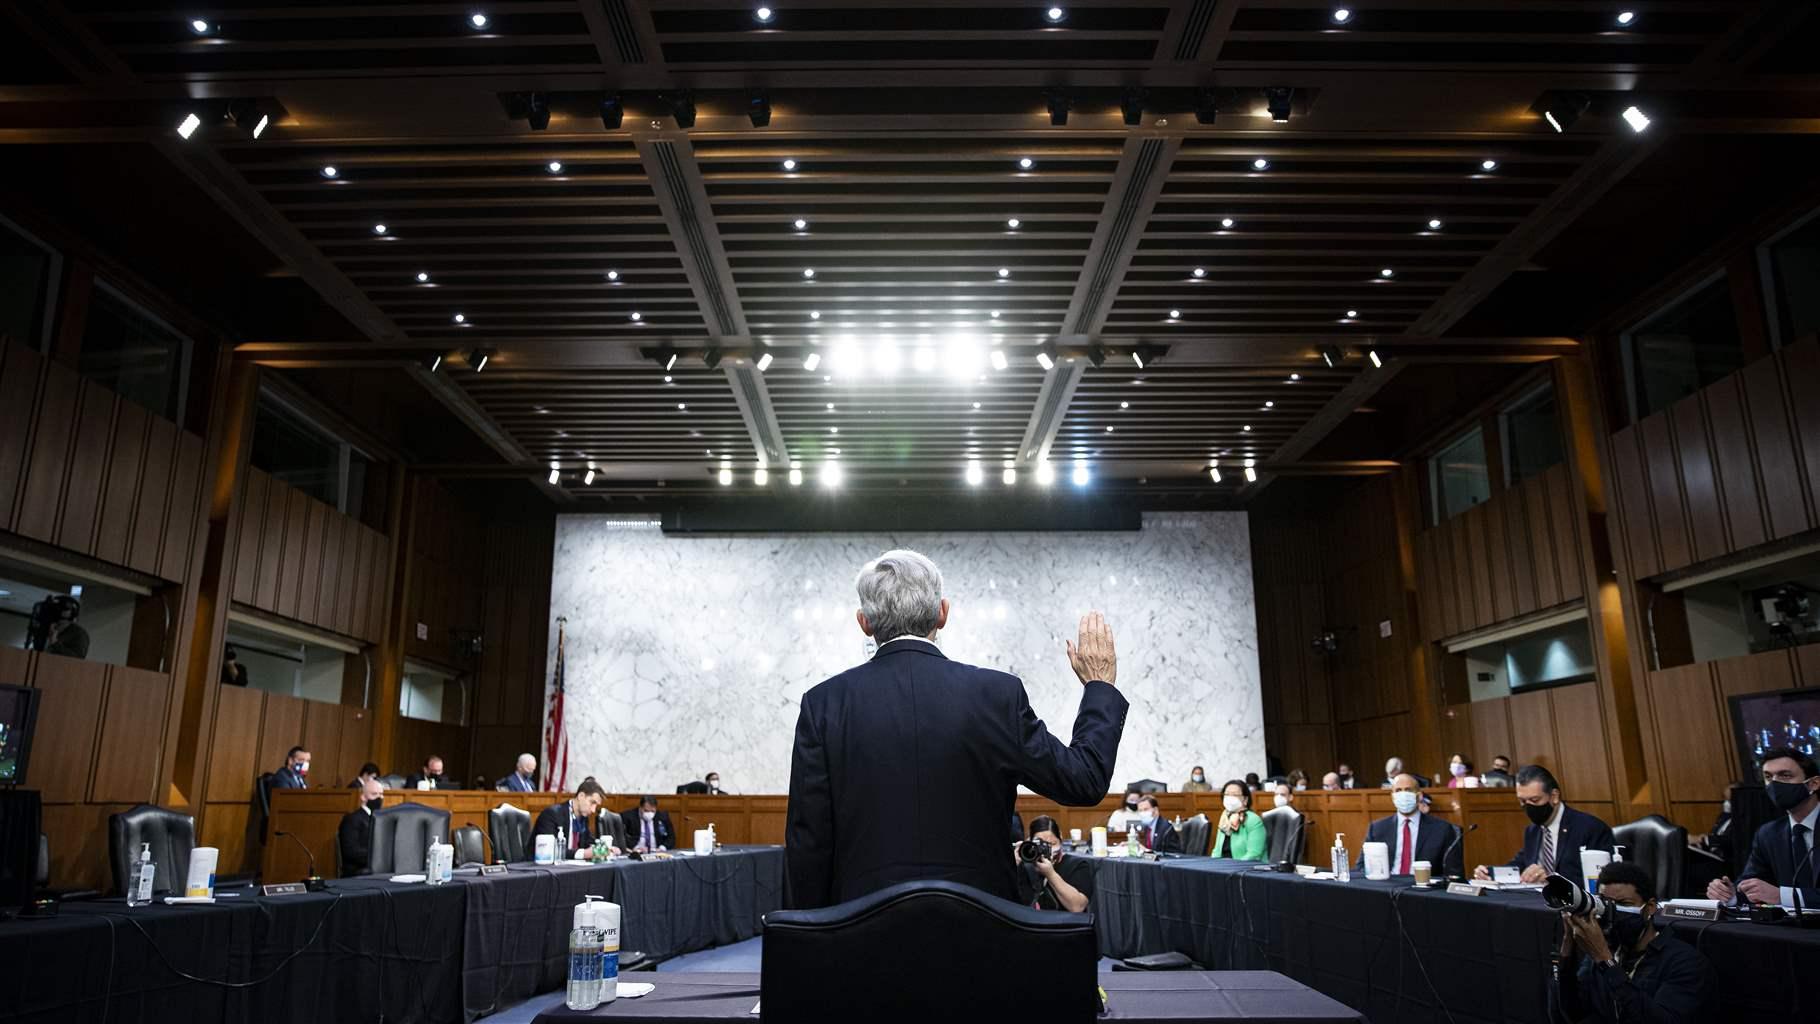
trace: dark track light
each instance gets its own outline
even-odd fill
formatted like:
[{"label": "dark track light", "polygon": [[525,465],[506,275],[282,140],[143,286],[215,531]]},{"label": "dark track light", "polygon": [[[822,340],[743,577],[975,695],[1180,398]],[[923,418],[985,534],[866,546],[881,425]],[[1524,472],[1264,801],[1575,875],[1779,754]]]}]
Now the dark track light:
[{"label": "dark track light", "polygon": [[618,92],[601,96],[599,103],[599,116],[605,129],[611,131],[620,130],[623,121],[624,111],[623,98]]},{"label": "dark track light", "polygon": [[532,93],[528,96],[527,105],[527,121],[531,130],[542,131],[547,129],[550,121],[550,112],[547,95],[541,93]]},{"label": "dark track light", "polygon": [[748,116],[753,127],[760,128],[768,126],[771,120],[772,112],[771,105],[767,94],[763,92],[755,92],[748,99]]},{"label": "dark track light", "polygon": [[1272,120],[1278,123],[1287,123],[1290,119],[1294,90],[1290,88],[1267,88],[1265,92],[1267,107]]},{"label": "dark track light", "polygon": [[1196,92],[1194,111],[1197,123],[1204,125],[1212,125],[1216,123],[1219,103],[1215,90],[1204,88]]},{"label": "dark track light", "polygon": [[1071,97],[1067,93],[1059,91],[1051,91],[1046,94],[1047,109],[1049,113],[1052,126],[1066,126],[1072,103]]},{"label": "dark track light", "polygon": [[1327,368],[1337,368],[1343,360],[1343,354],[1338,347],[1330,345],[1321,345],[1317,351]]},{"label": "dark track light", "polygon": [[1086,351],[1086,357],[1091,365],[1096,369],[1100,367],[1104,364],[1106,357],[1106,353],[1103,347],[1097,344],[1088,347]]},{"label": "dark track light", "polygon": [[1138,369],[1145,369],[1163,357],[1167,349],[1160,346],[1148,344],[1140,344],[1133,349],[1132,358]]},{"label": "dark track light", "polygon": [[1123,93],[1121,100],[1121,109],[1124,123],[1128,126],[1138,126],[1142,121],[1145,92],[1140,88],[1126,88]]},{"label": "dark track light", "polygon": [[674,367],[678,358],[678,352],[671,346],[665,345],[653,350],[647,350],[647,355],[655,361],[665,373],[669,373]]},{"label": "dark track light", "polygon": [[667,104],[677,125],[685,129],[692,128],[696,122],[696,108],[691,90],[681,90],[676,92],[661,94],[660,99]]},{"label": "dark track light", "polygon": [[243,99],[230,102],[228,109],[229,116],[240,131],[254,139],[260,139],[270,122],[270,116],[262,111],[259,103],[255,100]]},{"label": "dark track light", "polygon": [[1590,106],[1590,99],[1583,93],[1567,93],[1552,96],[1546,99],[1543,113],[1546,121],[1556,133],[1563,133],[1570,129]]},{"label": "dark track light", "polygon": [[716,347],[710,347],[703,351],[702,357],[704,365],[707,369],[712,370],[717,369],[722,360],[722,353],[720,349]]}]

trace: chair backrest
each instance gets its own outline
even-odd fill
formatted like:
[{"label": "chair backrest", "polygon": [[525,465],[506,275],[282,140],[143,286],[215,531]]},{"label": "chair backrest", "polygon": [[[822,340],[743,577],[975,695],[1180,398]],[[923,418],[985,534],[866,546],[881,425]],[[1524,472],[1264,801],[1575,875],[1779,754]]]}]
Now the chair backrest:
[{"label": "chair backrest", "polygon": [[501,863],[525,862],[533,859],[530,836],[532,819],[528,811],[506,802],[488,811],[489,830],[495,861]]},{"label": "chair backrest", "polygon": [[1300,862],[1303,838],[1305,831],[1305,818],[1291,807],[1271,808],[1261,815],[1267,834],[1267,859],[1271,864],[1285,861]]},{"label": "chair backrest", "polygon": [[418,873],[423,870],[429,845],[436,840],[450,837],[450,813],[446,810],[413,803],[406,803],[379,809],[374,814],[370,872],[379,875]]},{"label": "chair backrest", "polygon": [[695,795],[704,795],[709,793],[709,788],[705,782],[697,780],[678,785],[676,789],[676,794]]},{"label": "chair backrest", "polygon": [[253,830],[262,845],[267,840],[271,818],[270,792],[276,781],[275,773],[264,772],[255,777],[253,800],[256,817]]},{"label": "chair backrest", "polygon": [[401,789],[405,788],[405,776],[400,774],[388,774],[379,776],[379,780],[384,788],[389,789]]},{"label": "chair backrest", "polygon": [[1182,850],[1184,854],[1195,856],[1206,856],[1210,850],[1212,828],[1210,820],[1203,814],[1197,814],[1181,824]]},{"label": "chair backrest", "polygon": [[1625,847],[1625,859],[1638,864],[1651,874],[1660,898],[1667,899],[1681,895],[1683,861],[1687,839],[1687,830],[1658,815],[1652,814],[1614,828],[1615,843]]},{"label": "chair backrest", "polygon": [[1168,793],[1168,784],[1152,779],[1142,779],[1135,782],[1129,783],[1124,787],[1124,792],[1136,791],[1142,793]]},{"label": "chair backrest", "polygon": [[143,844],[149,843],[155,867],[154,892],[159,893],[181,891],[186,881],[191,853],[195,847],[194,819],[185,814],[148,804],[142,804],[109,817],[109,849],[115,894],[124,894],[131,871]]},{"label": "chair backrest", "polygon": [[[1033,910],[951,881],[918,881],[898,884],[839,905],[818,910],[773,912],[764,917],[760,998],[767,1020],[861,1020],[875,1017],[883,1005],[902,1018],[952,1019],[958,992],[970,1019],[1039,1019],[1056,1022],[1091,1022],[1097,1018],[1097,948],[1093,915]],[[917,970],[904,970],[905,951],[914,951]]]},{"label": "chair backrest", "polygon": [[484,839],[481,829],[471,824],[465,824],[455,830],[452,844],[454,849],[454,861],[456,866],[478,865],[487,863]]}]

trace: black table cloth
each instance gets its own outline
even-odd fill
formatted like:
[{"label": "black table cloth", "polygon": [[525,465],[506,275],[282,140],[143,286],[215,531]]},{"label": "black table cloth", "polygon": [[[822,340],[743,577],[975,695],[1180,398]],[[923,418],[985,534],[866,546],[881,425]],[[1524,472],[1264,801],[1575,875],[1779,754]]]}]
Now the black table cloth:
[{"label": "black table cloth", "polygon": [[[1101,974],[1100,981],[1107,994],[1110,1012],[1102,1020],[1182,1024],[1186,1022],[1246,1021],[1258,1024],[1317,1024],[1363,1021],[1363,1016],[1334,1000],[1273,972],[1242,971],[1238,972],[1175,972]],[[620,999],[588,1011],[571,1011],[559,1003],[535,1017],[536,1024],[572,1024],[582,1021],[634,1020],[670,1024],[697,1024],[733,1020],[757,1020],[749,1013],[759,1000],[759,975],[755,973],[654,973],[627,979],[655,984],[655,991],[635,999]],[[955,991],[955,1020],[967,1019],[965,987],[956,979],[926,979],[926,983],[950,985]],[[988,983],[1015,983],[994,977]],[[881,1013],[889,1006],[881,1001]]]}]

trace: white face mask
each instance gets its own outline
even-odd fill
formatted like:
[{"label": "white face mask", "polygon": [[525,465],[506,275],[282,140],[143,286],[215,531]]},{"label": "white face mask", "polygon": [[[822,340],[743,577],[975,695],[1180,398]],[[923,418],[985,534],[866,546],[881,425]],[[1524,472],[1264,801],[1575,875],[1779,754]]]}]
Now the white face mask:
[{"label": "white face mask", "polygon": [[1144,810],[1139,813],[1139,819],[1142,824],[1148,826],[1155,822],[1156,816],[1155,812],[1150,810]]},{"label": "white face mask", "polygon": [[1394,806],[1399,813],[1406,815],[1414,813],[1418,802],[1418,797],[1415,792],[1406,790],[1396,792],[1392,794]]},{"label": "white face mask", "polygon": [[1223,799],[1223,805],[1226,811],[1235,813],[1245,809],[1246,805],[1244,798],[1236,795],[1226,795]]},{"label": "white face mask", "polygon": [[297,762],[296,771],[300,774],[307,774],[309,769],[309,762],[306,760]]},{"label": "white face mask", "polygon": [[1274,797],[1274,803],[1276,807],[1280,808],[1290,804],[1290,798],[1282,794],[1276,794]]},{"label": "white face mask", "polygon": [[1722,809],[1723,813],[1729,814],[1731,810],[1730,800],[1727,800],[1722,802]]},{"label": "white face mask", "polygon": [[717,789],[719,786],[719,779],[707,779],[707,785],[712,789]]},{"label": "white face mask", "polygon": [[655,816],[655,811],[646,810],[640,812],[643,820],[648,821],[654,820]]},{"label": "white face mask", "polygon": [[1197,773],[1199,772],[1193,774],[1192,779],[1195,783],[1205,783],[1205,777],[1203,773]]},{"label": "white face mask", "polygon": [[1301,792],[1306,790],[1306,783],[1297,783],[1294,788],[1294,791]]}]

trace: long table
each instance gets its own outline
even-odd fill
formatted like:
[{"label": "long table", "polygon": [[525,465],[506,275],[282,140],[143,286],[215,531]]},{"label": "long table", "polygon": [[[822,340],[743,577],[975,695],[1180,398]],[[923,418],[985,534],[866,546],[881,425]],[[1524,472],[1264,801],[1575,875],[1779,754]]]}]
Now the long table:
[{"label": "long table", "polygon": [[292,1021],[465,1022],[563,984],[573,905],[592,893],[623,905],[622,950],[661,958],[756,936],[764,914],[781,906],[784,873],[781,849],[726,849],[711,856],[556,868],[514,864],[504,875],[481,876],[470,868],[445,885],[405,884],[374,878],[332,881],[328,892],[289,896],[221,895],[214,905],[127,907],[118,899],[66,903],[57,918],[0,922],[0,1020],[33,1022]]}]

